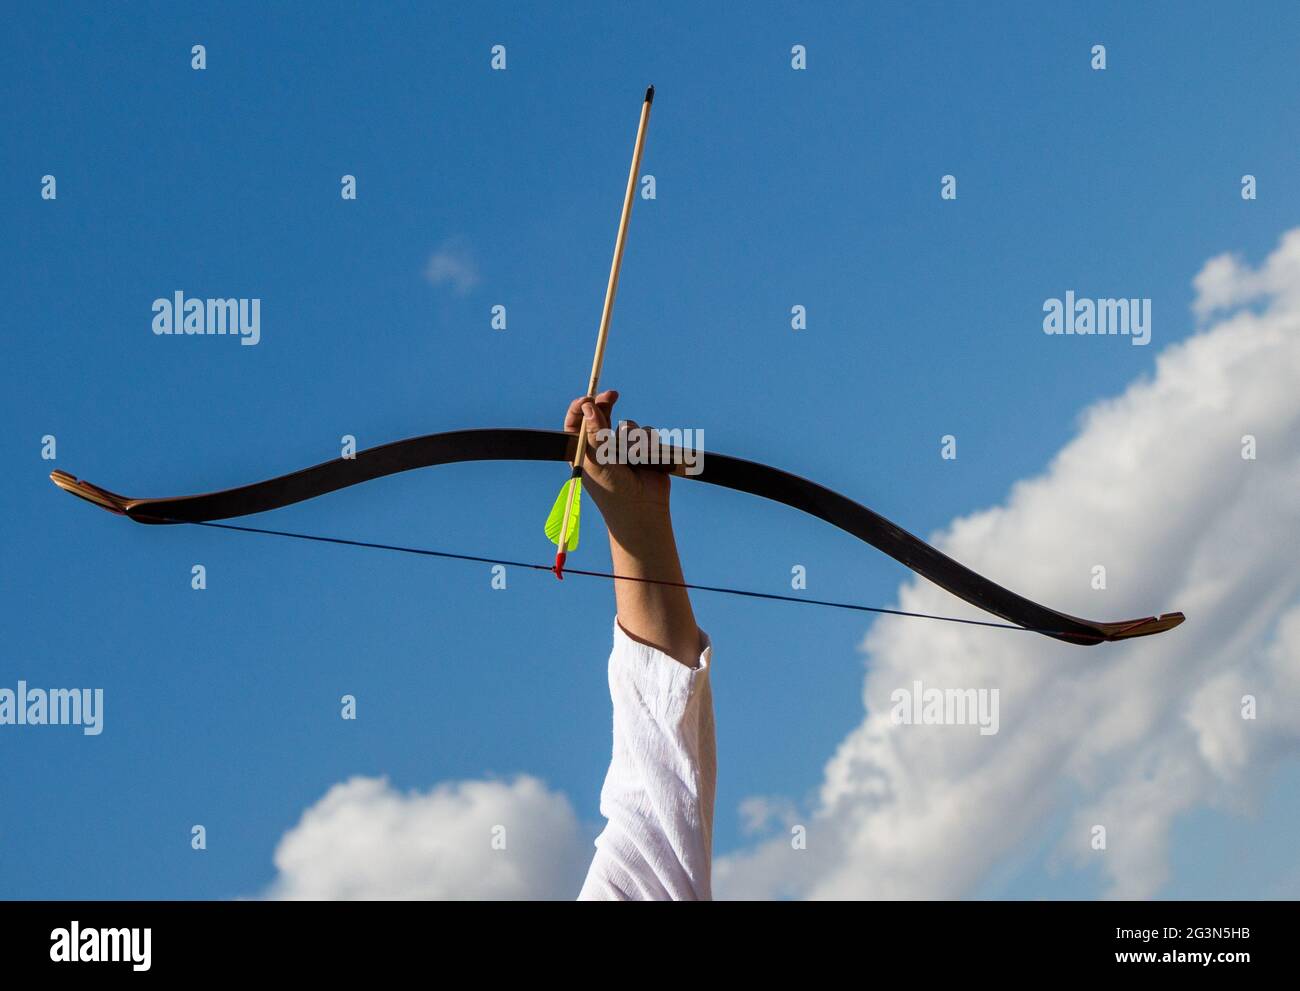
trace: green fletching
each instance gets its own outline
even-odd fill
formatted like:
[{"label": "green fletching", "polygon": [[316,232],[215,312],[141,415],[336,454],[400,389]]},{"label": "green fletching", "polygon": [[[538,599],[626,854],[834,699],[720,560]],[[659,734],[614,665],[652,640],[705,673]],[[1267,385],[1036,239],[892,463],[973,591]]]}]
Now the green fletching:
[{"label": "green fletching", "polygon": [[573,551],[578,547],[581,498],[581,479],[570,479],[563,487],[545,523],[545,532],[548,539],[558,545],[571,485],[575,487],[572,510],[570,516],[569,531],[565,551]]}]

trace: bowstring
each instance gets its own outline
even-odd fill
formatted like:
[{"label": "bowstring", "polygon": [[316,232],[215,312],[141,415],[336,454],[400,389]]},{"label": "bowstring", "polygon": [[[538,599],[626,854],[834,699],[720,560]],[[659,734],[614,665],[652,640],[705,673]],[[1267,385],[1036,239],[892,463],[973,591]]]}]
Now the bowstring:
[{"label": "bowstring", "polygon": [[[840,601],[826,600],[727,587],[626,575],[586,569],[565,568],[566,575],[636,582],[751,598],[818,606],[885,615],[927,619],[966,625],[1053,635],[1062,631],[1036,629],[1016,624],[908,611]],[[219,522],[160,518],[166,522],[346,546],[374,549],[476,563],[495,564],[531,570],[553,572],[552,565],[413,547],[408,546],[246,526]]]}]

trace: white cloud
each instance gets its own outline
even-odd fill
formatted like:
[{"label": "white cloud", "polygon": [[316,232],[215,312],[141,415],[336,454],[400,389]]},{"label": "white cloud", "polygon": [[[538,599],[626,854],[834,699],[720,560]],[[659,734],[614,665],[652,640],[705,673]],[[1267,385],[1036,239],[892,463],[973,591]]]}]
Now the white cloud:
[{"label": "white cloud", "polygon": [[[382,778],[355,777],[332,787],[281,840],[273,857],[278,873],[267,897],[283,899],[574,899],[594,851],[568,800],[535,778],[521,775],[512,781],[468,781],[443,784],[428,792],[399,793]],[[505,849],[493,849],[497,827],[504,827]]]},{"label": "white cloud", "polygon": [[[1180,608],[1190,617],[1178,630],[1147,640],[1081,649],[1035,637],[892,619],[879,620],[862,645],[870,663],[864,691],[867,714],[826,765],[819,797],[807,816],[807,850],[797,851],[783,836],[717,861],[714,891],[735,897],[955,897],[972,894],[995,866],[1046,840],[1078,868],[1099,867],[1113,897],[1154,896],[1167,880],[1170,827],[1179,814],[1198,806],[1248,808],[1279,758],[1300,752],[1300,565],[1295,551],[1300,523],[1300,235],[1292,230],[1257,271],[1225,256],[1212,260],[1195,279],[1197,314],[1220,313],[1219,322],[1159,355],[1155,374],[1085,412],[1080,431],[1041,476],[1016,484],[1005,504],[956,521],[936,541],[942,549],[987,575],[1067,612],[1109,621]],[[889,721],[889,693],[920,678],[926,685],[1001,689],[1001,731],[981,738],[973,727],[895,726]],[[918,579],[900,589],[901,609],[952,613],[955,600]],[[1097,853],[1088,846],[1093,824],[1106,826],[1107,850]],[[1109,590],[1090,589],[1090,568],[1106,565]],[[1241,697],[1258,697],[1258,720],[1241,719]],[[1257,437],[1258,460],[1241,459],[1242,435]],[[1255,311],[1221,312],[1254,303]]]},{"label": "white cloud", "polygon": [[1245,304],[1272,296],[1279,304],[1295,308],[1300,290],[1300,229],[1286,233],[1275,251],[1258,270],[1252,270],[1244,262],[1230,254],[1224,254],[1211,259],[1193,281],[1197,294],[1193,307],[1198,316],[1206,316],[1216,311]]},{"label": "white cloud", "polygon": [[743,831],[747,834],[762,833],[775,824],[783,825],[787,828],[797,824],[799,817],[795,804],[789,800],[781,797],[753,796],[742,800],[738,811],[741,817]]},{"label": "white cloud", "polygon": [[475,288],[480,282],[479,272],[471,255],[463,246],[454,241],[445,241],[430,257],[425,268],[425,277],[434,286],[440,288],[447,285],[456,295],[465,295]]}]

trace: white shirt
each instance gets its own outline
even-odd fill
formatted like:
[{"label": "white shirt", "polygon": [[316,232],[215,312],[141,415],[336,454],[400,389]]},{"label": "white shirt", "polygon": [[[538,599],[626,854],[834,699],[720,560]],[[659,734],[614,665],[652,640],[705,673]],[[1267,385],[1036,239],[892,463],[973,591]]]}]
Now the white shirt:
[{"label": "white shirt", "polygon": [[578,899],[584,900],[711,900],[711,847],[716,774],[715,730],[709,674],[711,643],[701,631],[703,649],[696,668],[689,668],[659,650],[631,639],[616,622],[608,675],[613,708],[613,757],[601,792],[600,812],[609,822],[595,841],[597,850]]}]

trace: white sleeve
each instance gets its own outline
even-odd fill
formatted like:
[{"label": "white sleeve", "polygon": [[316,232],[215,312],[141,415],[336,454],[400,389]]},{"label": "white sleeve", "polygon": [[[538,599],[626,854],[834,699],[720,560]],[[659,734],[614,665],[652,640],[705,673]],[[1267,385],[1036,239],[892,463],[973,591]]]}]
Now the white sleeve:
[{"label": "white sleeve", "polygon": [[596,840],[596,853],[579,896],[579,900],[707,900],[711,898],[711,851],[716,772],[715,732],[709,672],[712,645],[701,631],[702,651],[697,668],[689,668],[660,651],[631,639],[616,622],[608,675],[613,708],[613,756],[601,793],[600,812],[609,822]]}]

